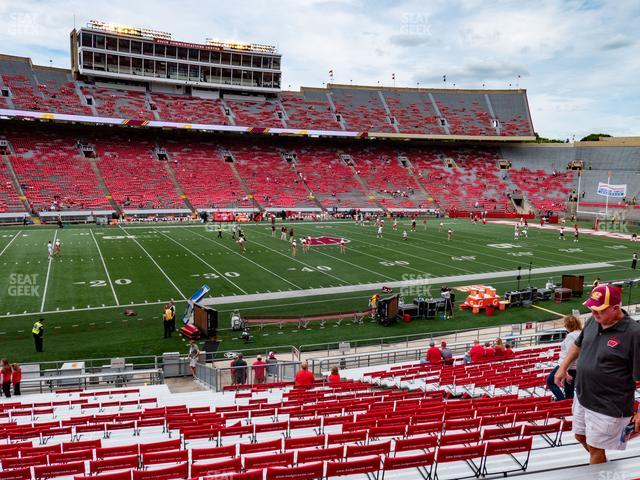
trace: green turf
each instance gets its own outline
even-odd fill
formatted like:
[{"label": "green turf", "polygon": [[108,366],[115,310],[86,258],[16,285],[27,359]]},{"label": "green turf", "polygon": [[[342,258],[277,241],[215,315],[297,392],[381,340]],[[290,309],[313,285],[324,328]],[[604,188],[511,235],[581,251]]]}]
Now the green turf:
[{"label": "green turf", "polygon": [[[559,241],[555,232],[529,228],[529,239],[514,241],[511,225],[474,225],[466,220],[444,220],[445,228],[454,228],[454,237],[451,243],[437,227],[439,220],[429,219],[426,232],[419,222],[417,232],[409,232],[409,240],[402,241],[401,232],[410,226],[403,221],[395,232],[388,220],[383,239],[377,239],[373,227],[341,222],[293,224],[296,236],[329,236],[349,239],[346,255],[340,255],[338,246],[319,246],[293,257],[288,243],[272,238],[269,224],[246,225],[247,251],[243,255],[227,230],[219,240],[216,229],[198,225],[136,225],[125,227],[73,227],[59,230],[45,227],[0,229],[0,344],[4,355],[16,361],[145,355],[185,350],[184,342],[176,336],[162,340],[161,305],[170,299],[183,300],[206,282],[216,297],[284,291],[291,291],[291,298],[252,302],[240,301],[219,307],[221,328],[227,328],[231,311],[237,308],[245,315],[298,315],[365,309],[372,291],[359,291],[336,295],[296,298],[296,290],[389,282],[425,276],[436,277],[507,271],[523,266],[521,286],[527,286],[529,261],[536,267],[562,267],[560,272],[532,275],[531,284],[542,287],[549,278],[559,282],[562,273],[584,273],[588,284],[598,275],[604,280],[635,278],[629,267],[634,245],[627,241],[583,235],[574,244],[569,228],[566,241]],[[308,330],[297,330],[297,325],[254,329],[252,347],[266,349],[273,345],[302,345],[483,326],[549,319],[554,315],[537,309],[513,309],[491,318],[458,311],[455,319],[401,323],[387,328],[375,324],[353,325],[345,320],[340,326],[311,324]],[[29,329],[39,315],[46,317],[45,352],[36,358]],[[511,276],[487,280],[447,282],[451,285],[486,284],[496,287],[500,294],[516,287],[515,279]],[[45,244],[56,236],[62,240],[62,255],[48,263]],[[244,348],[235,333],[221,329],[222,348],[226,350]],[[542,307],[565,314],[579,305],[578,300],[564,304],[540,303]],[[571,265],[606,261],[612,266],[579,271]],[[138,312],[137,317],[125,317],[121,312],[129,306]],[[635,288],[633,299],[640,302],[640,289]],[[439,284],[426,294],[436,294]],[[457,299],[462,300],[466,295],[458,293]],[[178,302],[179,313],[185,307]]]}]

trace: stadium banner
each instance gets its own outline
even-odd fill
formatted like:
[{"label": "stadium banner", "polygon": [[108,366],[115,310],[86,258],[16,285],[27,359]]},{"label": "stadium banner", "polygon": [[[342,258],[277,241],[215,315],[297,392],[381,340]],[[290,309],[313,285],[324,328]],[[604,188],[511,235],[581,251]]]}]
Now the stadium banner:
[{"label": "stadium banner", "polygon": [[426,139],[436,140],[445,139],[496,141],[512,141],[516,140],[525,141],[535,140],[533,136],[498,136],[417,134],[361,131],[322,130],[264,127],[253,127],[229,125],[217,125],[160,121],[155,120],[129,119],[44,112],[7,109],[0,109],[0,119],[35,119],[49,121],[56,121],[125,126],[133,127],[189,129],[202,131],[247,133],[263,135],[267,134],[293,136],[322,136],[352,138],[364,139],[371,138]]},{"label": "stadium banner", "polygon": [[597,194],[603,196],[609,197],[622,198],[626,197],[627,185],[613,185],[602,182],[599,182],[597,190]]},{"label": "stadium banner", "polygon": [[150,120],[128,119],[122,119],[107,117],[100,117],[20,110],[0,109],[0,118],[29,118],[42,120],[69,121],[83,123],[117,125],[139,127],[169,128],[210,131],[262,134],[271,134],[301,136],[334,136],[355,138],[359,137],[360,132],[350,131],[316,130],[304,129],[251,127],[228,125],[217,125],[173,122]]}]

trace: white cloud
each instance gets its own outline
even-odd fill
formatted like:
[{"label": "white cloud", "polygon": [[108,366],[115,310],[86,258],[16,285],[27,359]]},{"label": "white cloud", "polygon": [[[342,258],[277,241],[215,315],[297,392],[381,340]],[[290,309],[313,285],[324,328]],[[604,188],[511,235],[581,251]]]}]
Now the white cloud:
[{"label": "white cloud", "polygon": [[447,74],[448,84],[466,88],[504,88],[519,81],[521,87],[527,87],[534,126],[541,135],[565,138],[572,133],[600,131],[621,135],[640,134],[640,97],[639,93],[640,60],[634,52],[639,39],[640,3],[635,0],[542,0],[538,2],[463,0],[312,0],[271,2],[252,0],[229,4],[188,0],[178,3],[165,0],[131,2],[123,0],[104,2],[72,0],[4,0],[0,5],[0,53],[29,56],[38,64],[69,65],[68,36],[75,15],[77,25],[83,25],[90,19],[106,20],[172,32],[175,39],[198,42],[210,37],[276,44],[283,54],[283,84],[297,88],[301,85],[320,86],[328,80],[328,69],[334,69],[336,82],[374,85],[391,83],[391,74],[395,73],[397,86],[442,86],[442,74]]}]

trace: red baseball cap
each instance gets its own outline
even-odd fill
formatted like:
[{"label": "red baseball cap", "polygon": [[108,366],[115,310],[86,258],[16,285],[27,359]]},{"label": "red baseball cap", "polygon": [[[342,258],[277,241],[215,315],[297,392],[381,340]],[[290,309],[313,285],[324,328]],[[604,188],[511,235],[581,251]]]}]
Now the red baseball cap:
[{"label": "red baseball cap", "polygon": [[600,285],[592,290],[591,294],[588,300],[582,304],[594,311],[600,312],[613,305],[621,305],[621,288],[612,285],[604,284],[605,285]]}]

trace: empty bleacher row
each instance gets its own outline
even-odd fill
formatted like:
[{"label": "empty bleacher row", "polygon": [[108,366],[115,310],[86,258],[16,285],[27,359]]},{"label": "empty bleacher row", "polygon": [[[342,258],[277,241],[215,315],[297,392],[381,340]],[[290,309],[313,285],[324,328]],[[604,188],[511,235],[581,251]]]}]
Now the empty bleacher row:
[{"label": "empty bleacher row", "polygon": [[[497,150],[488,148],[402,147],[369,144],[362,146],[347,142],[309,142],[268,139],[193,138],[181,139],[167,135],[163,140],[142,134],[129,136],[100,132],[55,130],[43,128],[34,130],[11,129],[0,134],[12,147],[5,158],[14,171],[25,195],[34,211],[59,210],[93,210],[110,208],[108,195],[123,209],[148,209],[185,208],[183,193],[195,208],[248,208],[253,205],[252,198],[262,207],[275,209],[318,208],[318,200],[323,208],[386,208],[399,210],[432,208],[489,210],[493,212],[508,212],[510,207],[500,176]],[[24,208],[14,200],[20,194],[11,195],[12,183],[8,180],[5,184],[5,211]],[[88,145],[93,149],[94,158],[86,158],[79,144]],[[167,159],[159,159],[156,153],[159,148],[164,149]]]},{"label": "empty bleacher row", "polygon": [[[94,391],[63,391],[0,403],[0,478],[31,479],[81,477],[130,480],[153,478],[174,479],[225,476],[229,478],[266,480],[333,478],[347,475],[364,479],[368,473],[390,479],[428,478],[455,479],[468,476],[502,477],[507,473],[541,471],[584,463],[585,452],[571,439],[571,401],[552,402],[542,389],[536,393],[514,376],[502,375],[516,388],[510,394],[503,390],[452,396],[451,388],[433,383],[431,389],[380,388],[365,382],[347,380],[331,387],[319,381],[310,389],[294,388],[291,383],[233,386],[223,393],[197,392],[171,395],[164,386]],[[465,366],[439,367],[442,371],[461,369],[492,370],[498,365],[527,368],[531,373],[543,374],[545,364],[554,359],[558,348],[537,348],[518,351],[516,359]],[[380,378],[386,372],[396,376],[411,375],[417,367],[429,371],[434,367],[406,364],[374,369],[368,376]],[[613,453],[614,459],[637,455],[640,447],[630,445],[627,452]],[[342,371],[343,377],[358,376],[364,372]]]},{"label": "empty bleacher row", "polygon": [[299,93],[285,92],[273,99],[232,97],[224,98],[202,98],[185,94],[145,91],[143,87],[134,87],[95,85],[73,80],[70,70],[34,66],[28,58],[1,55],[0,60],[0,86],[3,90],[4,108],[57,113],[130,119],[242,126],[246,127],[311,129],[447,135],[508,136],[532,136],[533,132],[525,93],[518,90],[487,93],[479,92],[359,87],[340,85],[330,85],[325,89],[303,88]]}]

